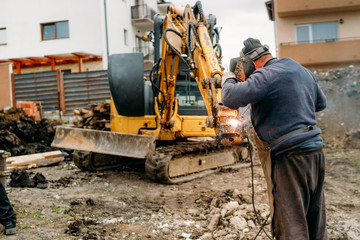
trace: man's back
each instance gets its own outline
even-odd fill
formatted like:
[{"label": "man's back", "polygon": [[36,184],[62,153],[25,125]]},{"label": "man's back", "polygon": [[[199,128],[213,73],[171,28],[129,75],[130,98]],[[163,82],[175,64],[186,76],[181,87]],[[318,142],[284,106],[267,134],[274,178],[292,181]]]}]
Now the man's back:
[{"label": "man's back", "polygon": [[[326,106],[325,97],[319,88],[311,72],[290,58],[286,58],[278,60],[272,60],[264,67],[257,70],[244,82],[235,85],[236,89],[230,90],[223,87],[223,95],[224,104],[231,107],[247,106],[248,102],[252,104],[252,109],[251,116],[254,127],[260,138],[264,141],[270,143],[287,133],[307,126],[316,124],[315,115],[315,111],[323,110]],[[319,136],[320,129],[300,134],[283,142],[274,148],[274,152],[282,151],[290,145],[294,147],[314,137]],[[321,142],[320,136],[317,140]]]}]

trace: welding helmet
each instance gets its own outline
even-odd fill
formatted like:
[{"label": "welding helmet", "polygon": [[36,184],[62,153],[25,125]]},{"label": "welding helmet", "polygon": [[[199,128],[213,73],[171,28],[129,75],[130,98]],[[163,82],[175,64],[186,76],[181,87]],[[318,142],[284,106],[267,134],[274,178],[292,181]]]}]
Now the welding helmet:
[{"label": "welding helmet", "polygon": [[252,60],[251,60],[249,56],[244,56],[243,54],[239,54],[242,56],[236,58],[232,58],[230,61],[230,68],[229,70],[234,73],[237,80],[240,81],[244,81],[255,71],[255,67]]}]

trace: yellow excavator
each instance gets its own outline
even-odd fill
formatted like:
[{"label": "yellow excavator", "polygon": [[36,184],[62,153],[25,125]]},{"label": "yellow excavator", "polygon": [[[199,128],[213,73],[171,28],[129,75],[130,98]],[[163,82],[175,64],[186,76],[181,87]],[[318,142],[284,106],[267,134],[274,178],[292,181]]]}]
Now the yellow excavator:
[{"label": "yellow excavator", "polygon": [[212,15],[205,17],[200,0],[194,6],[178,7],[170,6],[165,17],[157,15],[154,20],[154,29],[152,33],[155,51],[155,63],[148,77],[144,78],[144,58],[142,53],[115,54],[110,56],[109,61],[108,72],[111,95],[111,131],[101,131],[67,127],[57,127],[55,137],[52,146],[62,148],[75,149],[73,158],[76,165],[82,170],[99,170],[112,168],[137,159],[145,160],[145,169],[148,176],[153,180],[171,184],[185,182],[208,174],[223,168],[236,168],[244,159],[248,158],[251,148],[245,131],[246,119],[240,115],[238,110],[231,110],[221,104],[221,80],[222,76],[221,55],[221,48],[219,44],[219,29],[215,28],[216,18]]}]

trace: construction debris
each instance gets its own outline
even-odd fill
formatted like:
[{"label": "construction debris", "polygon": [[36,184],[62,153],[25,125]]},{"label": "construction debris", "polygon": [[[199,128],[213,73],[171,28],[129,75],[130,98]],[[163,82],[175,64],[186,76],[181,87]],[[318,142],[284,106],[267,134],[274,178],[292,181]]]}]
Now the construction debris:
[{"label": "construction debris", "polygon": [[41,121],[36,121],[31,117],[26,116],[22,109],[12,108],[8,110],[0,110],[0,146],[2,146],[2,149],[11,153],[11,156],[16,156],[28,154],[32,154],[42,152],[46,152],[56,150],[50,146],[53,139],[55,132],[53,122],[46,119],[42,119]]},{"label": "construction debris", "polygon": [[61,151],[52,151],[50,152],[42,153],[25,155],[7,158],[6,162],[7,164],[7,169],[11,170],[11,171],[15,169],[26,169],[39,167],[52,165],[58,163],[62,161],[64,161],[64,156]]},{"label": "construction debris", "polygon": [[42,189],[48,188],[47,187],[47,183],[48,183],[45,177],[40,173],[36,173],[31,179],[30,176],[24,169],[15,169],[10,176],[11,180],[9,184],[10,186],[15,188],[24,187],[28,187],[32,188],[36,187]]},{"label": "construction debris", "polygon": [[313,70],[314,75],[318,81],[321,88],[325,94],[327,99],[327,108],[323,111],[317,114],[318,125],[322,130],[322,135],[324,139],[325,146],[332,148],[345,148],[350,146],[353,147],[360,147],[360,143],[355,132],[360,130],[360,124],[358,111],[360,107],[360,68],[356,66],[350,65],[351,66],[341,68],[331,69]]},{"label": "construction debris", "polygon": [[77,118],[73,123],[76,127],[81,128],[100,130],[110,131],[110,100],[106,100],[103,102],[99,103],[95,103],[89,104],[89,110],[84,108],[78,109],[74,109],[73,112],[74,114],[79,116],[81,118]]},{"label": "construction debris", "polygon": [[37,102],[29,101],[17,101],[16,103],[16,107],[19,108],[23,109],[27,117],[33,117],[36,121],[40,121],[41,119],[41,111],[42,111],[41,107],[41,103]]}]

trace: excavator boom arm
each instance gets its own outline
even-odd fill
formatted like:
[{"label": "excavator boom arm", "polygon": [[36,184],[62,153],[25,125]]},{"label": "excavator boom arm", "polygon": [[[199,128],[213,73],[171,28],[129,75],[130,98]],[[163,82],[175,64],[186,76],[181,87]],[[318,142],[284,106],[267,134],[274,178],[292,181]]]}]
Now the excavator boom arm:
[{"label": "excavator boom arm", "polygon": [[162,66],[160,69],[161,78],[160,91],[157,101],[164,107],[162,113],[158,115],[161,126],[160,135],[163,132],[174,134],[172,128],[174,124],[172,120],[177,113],[175,91],[179,62],[181,61],[189,68],[189,77],[196,80],[199,89],[206,107],[208,115],[206,126],[214,129],[220,143],[227,145],[236,145],[241,144],[244,136],[238,124],[233,125],[229,123],[236,121],[240,123],[242,119],[238,119],[238,110],[232,110],[221,104],[221,78],[223,74],[220,60],[221,56],[217,56],[213,47],[219,44],[214,44],[209,33],[209,25],[205,18],[200,1],[198,1],[193,8],[189,4],[183,9],[171,6],[167,13],[163,23],[163,32],[161,57],[159,62]]}]

